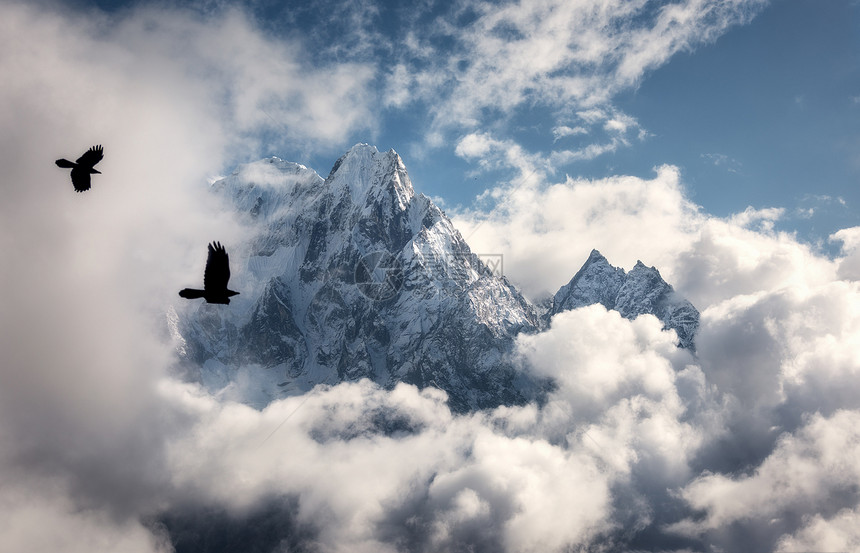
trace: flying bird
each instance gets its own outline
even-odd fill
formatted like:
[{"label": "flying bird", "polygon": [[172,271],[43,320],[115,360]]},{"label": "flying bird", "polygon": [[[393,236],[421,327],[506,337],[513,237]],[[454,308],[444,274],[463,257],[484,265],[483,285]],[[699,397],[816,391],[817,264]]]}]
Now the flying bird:
[{"label": "flying bird", "polygon": [[227,287],[230,276],[229,259],[225,249],[219,242],[213,242],[208,245],[208,256],[204,274],[204,290],[185,288],[178,293],[182,297],[188,299],[204,298],[207,303],[224,304],[230,304],[230,297],[240,293],[228,289]]},{"label": "flying bird", "polygon": [[102,174],[93,167],[103,158],[103,148],[100,144],[90,148],[74,162],[63,159],[56,160],[56,165],[62,168],[71,168],[71,180],[76,192],[82,192],[90,189],[91,185],[90,174]]}]

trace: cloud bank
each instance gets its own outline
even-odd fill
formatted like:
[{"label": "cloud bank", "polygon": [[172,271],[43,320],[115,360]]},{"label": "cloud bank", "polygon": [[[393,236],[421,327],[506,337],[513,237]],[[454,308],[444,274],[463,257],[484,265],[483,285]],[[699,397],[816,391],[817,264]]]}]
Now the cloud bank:
[{"label": "cloud bank", "polygon": [[[163,319],[181,286],[198,282],[208,240],[239,241],[243,230],[206,192],[206,179],[254,147],[255,131],[269,132],[271,120],[289,121],[289,136],[313,144],[334,144],[351,130],[367,127],[368,69],[354,60],[317,69],[306,67],[301,45],[271,40],[238,11],[207,15],[147,10],[77,19],[6,2],[0,20],[0,67],[9,78],[0,89],[4,202],[0,206],[0,285],[5,292],[0,339],[0,550],[149,552],[194,549],[280,551],[708,551],[712,550],[825,551],[858,549],[860,323],[856,227],[833,234],[843,252],[833,260],[773,228],[781,210],[749,210],[727,218],[713,218],[688,199],[679,170],[660,166],[652,178],[567,179],[557,182],[513,142],[476,132],[460,141],[461,154],[493,162],[498,151],[523,171],[517,186],[490,191],[500,206],[493,212],[460,212],[456,223],[476,251],[504,252],[507,275],[535,297],[564,285],[595,246],[615,264],[651,263],[703,312],[696,356],[674,347],[676,338],[649,315],[631,322],[597,305],[557,315],[545,333],[521,337],[517,351],[524,368],[554,378],[559,385],[545,403],[454,416],[440,391],[402,385],[388,392],[365,382],[343,383],[272,403],[262,411],[215,397],[173,376],[175,353]],[[670,52],[689,46],[701,21],[736,22],[749,4],[692,2],[647,13],[655,50],[623,49],[605,72],[626,87]],[[462,13],[490,38],[538,36],[521,5]],[[79,196],[52,162],[101,141],[107,149],[91,193]],[[571,4],[569,9],[611,25],[630,10],[644,15],[647,4]],[[538,80],[556,78],[553,68],[592,63],[587,50],[577,49],[537,72]],[[468,119],[475,94],[450,83],[450,104]],[[620,115],[606,111],[580,123],[638,130]],[[509,75],[499,75],[514,104],[532,93]],[[596,36],[594,59],[613,41]],[[486,47],[478,35],[463,42],[477,52]],[[559,138],[576,135],[574,116]],[[593,98],[585,82],[578,103]],[[285,113],[288,98],[304,108]]]}]

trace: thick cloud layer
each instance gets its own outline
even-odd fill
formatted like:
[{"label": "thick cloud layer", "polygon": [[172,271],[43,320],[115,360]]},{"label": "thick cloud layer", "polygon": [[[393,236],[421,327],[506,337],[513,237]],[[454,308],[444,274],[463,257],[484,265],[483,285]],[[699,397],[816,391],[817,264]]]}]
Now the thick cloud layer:
[{"label": "thick cloud layer", "polygon": [[[211,395],[172,376],[174,356],[164,317],[179,288],[199,282],[208,240],[238,243],[244,231],[206,193],[206,178],[254,147],[253,133],[270,120],[258,107],[289,121],[291,138],[330,145],[367,122],[369,69],[352,61],[319,69],[304,67],[301,46],[271,41],[236,11],[203,18],[186,12],[131,12],[116,18],[75,19],[6,2],[0,9],[0,69],[8,78],[0,89],[4,202],[0,203],[0,286],[4,291],[0,349],[0,550],[150,552],[201,547],[211,551],[425,551],[706,550],[851,551],[859,547],[860,311],[857,228],[833,234],[844,245],[840,258],[830,259],[772,227],[780,210],[750,210],[725,219],[710,217],[687,198],[679,170],[662,166],[651,180],[628,177],[551,183],[535,171],[517,187],[496,191],[501,207],[492,213],[460,213],[457,223],[476,251],[504,253],[506,273],[535,297],[567,282],[593,247],[629,269],[638,257],[652,265],[703,311],[696,356],[674,347],[675,337],[648,315],[631,322],[597,305],[560,314],[545,333],[521,337],[517,352],[524,369],[555,378],[558,386],[544,403],[455,416],[439,390],[401,386],[386,392],[367,382],[344,383],[273,403],[261,412]],[[53,159],[75,156],[99,141],[107,153],[87,195],[75,194]],[[478,133],[459,144],[463,156],[503,152],[517,168],[534,161],[511,145]],[[647,68],[686,42],[667,38],[670,45],[639,64]],[[612,73],[634,80],[641,74],[622,61]],[[512,21],[515,13],[487,14],[479,22]],[[615,128],[634,125],[619,114],[605,113]],[[305,108],[278,113],[286,96]]]}]

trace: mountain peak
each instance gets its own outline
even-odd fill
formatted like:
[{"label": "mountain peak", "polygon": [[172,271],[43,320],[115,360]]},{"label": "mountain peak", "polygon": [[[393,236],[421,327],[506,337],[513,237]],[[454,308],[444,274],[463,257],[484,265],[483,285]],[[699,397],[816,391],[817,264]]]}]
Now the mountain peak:
[{"label": "mountain peak", "polygon": [[[257,219],[250,242],[236,248],[237,282],[243,302],[226,311],[200,310],[185,317],[180,333],[187,341],[187,359],[200,365],[201,380],[212,390],[229,389],[236,399],[262,407],[273,398],[310,389],[313,385],[366,378],[389,387],[401,382],[444,388],[455,411],[522,402],[538,394],[544,385],[535,377],[519,374],[516,363],[510,356],[517,333],[537,330],[540,321],[534,309],[508,281],[493,274],[470,249],[446,215],[425,196],[415,194],[402,160],[394,150],[382,152],[367,144],[357,144],[337,160],[324,182],[317,174],[271,157],[248,165],[212,187],[231,191],[238,208]],[[278,183],[272,186],[254,182],[255,177]]]},{"label": "mountain peak", "polygon": [[607,259],[596,249],[592,249],[586,261],[583,266],[590,265],[596,263],[608,263]]},{"label": "mountain peak", "polygon": [[664,328],[672,328],[678,333],[680,346],[693,349],[693,338],[698,327],[699,313],[687,300],[679,296],[669,284],[664,281],[656,267],[647,267],[640,259],[630,272],[614,267],[595,249],[590,254],[587,260],[569,283],[561,287],[553,298],[551,307],[544,317],[547,323],[556,313],[598,303],[609,309],[618,311],[622,316],[631,319],[643,314],[653,314],[664,323]]},{"label": "mountain peak", "polygon": [[380,195],[393,194],[400,209],[404,210],[415,195],[413,187],[401,158],[392,148],[383,154],[374,146],[359,142],[336,161],[326,179],[326,186],[333,190],[348,191],[354,204],[361,205],[375,201]]}]

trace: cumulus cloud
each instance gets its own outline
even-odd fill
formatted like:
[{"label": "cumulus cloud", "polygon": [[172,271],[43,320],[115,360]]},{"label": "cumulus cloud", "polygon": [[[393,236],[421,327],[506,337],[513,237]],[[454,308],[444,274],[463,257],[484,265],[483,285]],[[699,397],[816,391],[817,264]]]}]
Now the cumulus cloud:
[{"label": "cumulus cloud", "polygon": [[615,264],[631,268],[638,258],[657,266],[672,280],[675,275],[672,262],[676,248],[686,249],[685,241],[692,240],[700,217],[697,207],[685,198],[678,168],[666,166],[657,169],[655,177],[649,180],[626,176],[595,180],[567,178],[564,182],[546,186],[536,178],[526,186],[499,187],[491,192],[499,202],[489,214],[477,210],[454,213],[455,223],[476,251],[504,253],[506,272],[531,298],[554,292],[572,277],[594,247]]},{"label": "cumulus cloud", "polygon": [[[790,551],[802,544],[812,546],[811,550],[828,550],[831,545],[856,545],[856,533],[840,531],[840,527],[855,517],[853,510],[857,507],[858,463],[857,411],[839,411],[831,417],[812,415],[806,425],[794,433],[781,436],[772,452],[751,474],[734,477],[718,474],[705,474],[687,485],[682,493],[691,506],[707,514],[702,521],[685,520],[673,526],[677,532],[706,533],[717,529],[732,534],[732,523],[742,520],[758,529],[758,534],[750,545],[752,549],[771,549],[776,539],[779,550]],[[797,531],[797,521],[806,518],[806,523]],[[718,543],[726,539],[724,535],[711,538]]]},{"label": "cumulus cloud", "polygon": [[828,238],[832,242],[838,242],[842,243],[841,252],[843,256],[840,260],[838,271],[840,276],[846,279],[855,281],[860,280],[860,227],[854,227],[839,230]]},{"label": "cumulus cloud", "polygon": [[821,551],[849,551],[856,550],[860,545],[860,520],[856,509],[844,509],[828,520],[817,514],[806,518],[803,528],[791,535],[783,535],[778,542],[777,551],[783,553],[820,550]]},{"label": "cumulus cloud", "polygon": [[[572,395],[557,408],[551,401],[541,413],[571,411],[557,427],[566,429],[587,422],[595,405],[605,418],[581,435],[581,439],[631,467],[651,455],[677,479],[660,481],[654,473],[629,483],[628,493],[646,482],[660,482],[669,495],[658,514],[665,515],[676,500],[692,513],[681,520],[649,520],[669,533],[695,541],[683,546],[696,550],[715,547],[730,551],[744,548],[753,532],[756,550],[804,550],[852,549],[854,534],[847,531],[858,504],[853,445],[836,453],[831,444],[854,444],[853,421],[860,406],[857,382],[860,336],[858,287],[850,270],[855,250],[855,228],[836,232],[831,240],[843,242],[842,257],[832,260],[773,226],[785,212],[779,208],[751,209],[722,219],[706,214],[686,198],[679,170],[663,166],[652,180],[629,177],[589,180],[567,178],[564,183],[502,188],[495,192],[500,207],[494,212],[459,212],[456,223],[477,250],[504,253],[506,274],[536,298],[564,285],[595,246],[614,263],[630,268],[637,258],[659,267],[662,275],[702,311],[695,360],[678,360],[659,348],[659,325],[653,325],[651,336],[609,344],[587,331],[582,316],[601,312],[593,307],[557,317],[550,332],[521,340],[533,367],[548,367],[561,386],[554,398],[581,388],[586,395]],[[626,350],[623,345],[645,344],[662,354],[640,374],[649,377],[631,388],[630,381],[641,362],[636,349]],[[641,318],[633,323],[602,321],[598,326],[614,339],[645,324]],[[566,324],[566,317],[577,317],[556,345],[548,339]],[[646,420],[660,430],[650,434],[666,441],[647,443]],[[645,504],[660,504],[660,493],[650,489]],[[640,386],[651,394],[629,395]],[[676,457],[659,457],[659,451],[672,451]],[[612,419],[619,426],[600,429]],[[788,490],[779,498],[773,490]],[[825,449],[836,457],[825,459]]]},{"label": "cumulus cloud", "polygon": [[367,381],[319,388],[307,395],[274,402],[262,411],[212,398],[191,385],[172,383],[162,389],[173,406],[180,405],[194,428],[169,444],[169,472],[181,498],[222,505],[240,517],[275,493],[301,498],[291,518],[314,528],[312,542],[327,550],[389,551],[400,550],[552,551],[616,539],[624,525],[646,525],[663,515],[649,512],[648,499],[685,482],[691,477],[689,463],[704,438],[703,428],[713,430],[720,426],[698,406],[717,406],[690,354],[674,347],[675,335],[660,330],[661,323],[650,316],[631,322],[598,306],[559,315],[548,333],[521,338],[522,361],[541,374],[556,377],[559,385],[544,408],[531,405],[457,416],[449,412],[444,392],[401,385],[388,392]]},{"label": "cumulus cloud", "polygon": [[[295,518],[316,528],[314,541],[327,550],[395,551],[398,543],[411,542],[416,551],[461,549],[526,551],[553,550],[572,543],[584,543],[603,527],[609,499],[607,481],[589,455],[553,445],[541,438],[525,435],[509,436],[494,429],[484,414],[454,417],[445,404],[445,394],[435,389],[419,390],[403,384],[388,393],[367,381],[318,389],[307,396],[275,402],[261,412],[244,406],[219,402],[188,386],[174,386],[169,395],[193,412],[197,422],[193,433],[170,446],[171,474],[183,497],[225,505],[239,514],[273,494],[287,494],[302,497]],[[586,494],[580,501],[570,502],[570,496]]]}]

